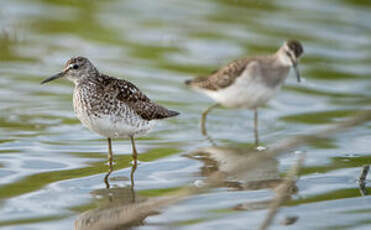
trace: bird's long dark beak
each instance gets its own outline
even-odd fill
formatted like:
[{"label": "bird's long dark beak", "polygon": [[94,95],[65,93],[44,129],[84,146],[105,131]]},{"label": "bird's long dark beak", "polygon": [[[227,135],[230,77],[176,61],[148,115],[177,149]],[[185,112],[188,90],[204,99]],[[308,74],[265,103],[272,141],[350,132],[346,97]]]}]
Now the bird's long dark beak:
[{"label": "bird's long dark beak", "polygon": [[298,61],[293,59],[290,55],[290,57],[291,61],[297,78],[298,83],[299,82],[301,82],[301,78],[298,66]]},{"label": "bird's long dark beak", "polygon": [[298,66],[298,64],[297,63],[293,63],[294,70],[297,78],[298,83],[299,82],[301,82],[301,78],[300,73]]},{"label": "bird's long dark beak", "polygon": [[51,81],[55,80],[64,76],[65,75],[65,71],[58,73],[48,78],[47,78],[40,83],[43,84],[44,84]]}]

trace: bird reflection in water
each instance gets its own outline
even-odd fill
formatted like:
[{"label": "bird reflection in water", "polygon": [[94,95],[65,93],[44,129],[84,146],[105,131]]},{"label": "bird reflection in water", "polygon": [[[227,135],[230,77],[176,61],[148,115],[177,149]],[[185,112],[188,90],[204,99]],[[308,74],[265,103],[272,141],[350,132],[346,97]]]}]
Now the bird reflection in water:
[{"label": "bird reflection in water", "polygon": [[[132,165],[130,174],[131,188],[134,189],[135,182],[134,179],[134,175],[137,168],[137,163],[138,162],[134,161],[133,165]],[[111,166],[110,164],[109,169],[104,178],[104,182],[106,186],[107,190],[108,189],[110,188],[109,177],[111,174],[113,170],[112,164]]]},{"label": "bird reflection in water", "polygon": [[[283,183],[283,178],[280,177],[280,173],[278,168],[279,162],[274,158],[264,158],[264,160],[256,161],[253,168],[245,167],[252,162],[251,161],[255,154],[257,154],[256,149],[239,147],[219,146],[214,145],[209,147],[202,147],[185,156],[204,162],[200,172],[201,176],[206,177],[206,181],[210,182],[217,187],[225,187],[237,190],[250,190],[271,189],[275,192],[277,192],[279,185]],[[233,208],[239,210],[261,209],[266,208],[269,206],[272,200],[265,200],[260,202],[253,202],[240,204]],[[298,192],[298,186],[294,185],[288,189],[287,194],[290,196]]]},{"label": "bird reflection in water", "polygon": [[[99,189],[92,192],[91,193],[94,197],[97,204],[98,208],[87,211],[78,216],[75,222],[75,230],[94,230],[127,229],[133,226],[143,225],[144,219],[148,216],[158,214],[157,210],[148,208],[146,209],[141,208],[141,203],[145,202],[147,198],[141,197],[137,197],[134,188],[134,174],[136,169],[136,165],[133,165],[131,171],[131,185],[126,187],[111,186],[108,180],[109,179],[105,179],[106,189]],[[109,171],[106,176],[107,178],[111,172]]]}]

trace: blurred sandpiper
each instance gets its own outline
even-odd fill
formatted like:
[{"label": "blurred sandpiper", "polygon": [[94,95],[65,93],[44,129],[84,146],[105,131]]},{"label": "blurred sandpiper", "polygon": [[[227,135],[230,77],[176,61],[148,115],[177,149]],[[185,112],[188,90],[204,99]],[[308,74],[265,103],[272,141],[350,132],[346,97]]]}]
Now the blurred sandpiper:
[{"label": "blurred sandpiper", "polygon": [[299,60],[303,53],[303,48],[300,42],[295,40],[291,40],[284,43],[276,53],[272,55],[266,56],[249,57],[234,61],[226,66],[206,77],[198,77],[192,80],[187,80],[185,83],[195,90],[207,95],[217,102],[202,113],[201,125],[202,133],[207,136],[205,124],[207,114],[214,108],[221,105],[226,107],[243,108],[254,110],[254,124],[255,144],[259,146],[258,127],[258,107],[262,106],[270,100],[280,88],[289,73],[291,67],[293,67],[297,77],[297,81],[300,82],[300,74],[298,68]]},{"label": "blurred sandpiper", "polygon": [[132,154],[135,167],[137,160],[137,153],[135,145],[135,137],[144,135],[150,131],[156,120],[160,120],[166,118],[175,116],[179,114],[178,112],[166,109],[166,108],[153,102],[133,84],[128,81],[116,78],[100,73],[94,65],[85,57],[73,57],[66,63],[63,71],[52,76],[41,82],[43,84],[59,78],[65,78],[73,82],[75,86],[73,96],[73,106],[78,119],[87,127],[92,131],[107,138],[108,144],[108,157],[110,169],[112,172],[112,153],[111,138],[130,138],[132,146]]}]

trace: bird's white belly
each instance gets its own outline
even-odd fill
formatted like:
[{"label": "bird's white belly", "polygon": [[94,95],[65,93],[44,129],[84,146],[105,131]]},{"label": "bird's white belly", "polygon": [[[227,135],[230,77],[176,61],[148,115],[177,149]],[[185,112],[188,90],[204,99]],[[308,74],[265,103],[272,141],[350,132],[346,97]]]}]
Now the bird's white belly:
[{"label": "bird's white belly", "polygon": [[111,115],[102,115],[99,117],[87,117],[81,120],[83,124],[93,131],[103,136],[112,138],[119,137],[139,136],[144,135],[150,131],[154,125],[154,121],[147,121],[142,119],[138,117],[130,120],[124,119],[119,119]]},{"label": "bird's white belly", "polygon": [[105,137],[116,138],[114,137],[119,137],[140,136],[144,135],[150,131],[154,125],[155,121],[151,120],[152,121],[145,120],[126,105],[122,104],[120,112],[116,113],[113,112],[111,113],[103,111],[89,111],[89,106],[83,103],[79,93],[74,93],[74,110],[78,119],[82,122],[82,124],[94,132]]},{"label": "bird's white belly", "polygon": [[267,86],[263,83],[257,81],[253,79],[237,79],[232,85],[226,88],[215,91],[211,91],[209,90],[205,92],[206,94],[217,102],[227,107],[239,107],[253,109],[257,107],[261,106],[267,103],[274,95],[278,91],[280,87],[271,88]]}]

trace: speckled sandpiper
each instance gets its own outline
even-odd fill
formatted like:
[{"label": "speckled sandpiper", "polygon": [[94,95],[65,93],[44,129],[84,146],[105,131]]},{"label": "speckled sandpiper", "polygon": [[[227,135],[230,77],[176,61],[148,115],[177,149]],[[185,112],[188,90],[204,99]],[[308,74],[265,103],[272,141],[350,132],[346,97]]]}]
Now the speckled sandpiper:
[{"label": "speckled sandpiper", "polygon": [[202,133],[207,136],[205,124],[207,114],[214,108],[220,106],[239,108],[246,108],[254,110],[254,124],[255,144],[259,146],[258,127],[258,108],[268,102],[280,88],[289,73],[291,67],[294,67],[298,83],[300,80],[300,74],[298,68],[299,60],[303,53],[303,48],[300,42],[295,40],[291,40],[284,43],[276,53],[272,55],[266,56],[249,57],[240,59],[233,62],[206,77],[199,77],[192,80],[187,80],[185,83],[195,90],[207,95],[217,102],[202,113],[201,125]]},{"label": "speckled sandpiper", "polygon": [[41,82],[43,84],[59,78],[65,78],[73,82],[75,86],[73,96],[73,107],[78,119],[88,128],[92,131],[107,138],[108,142],[108,159],[111,172],[112,170],[112,149],[111,138],[130,138],[132,146],[132,154],[135,167],[137,162],[137,154],[134,137],[143,135],[150,131],[153,126],[155,121],[178,115],[179,113],[175,111],[169,110],[164,107],[153,102],[133,84],[128,81],[116,78],[100,73],[94,65],[85,57],[73,57],[66,63],[63,71],[52,76]]}]

